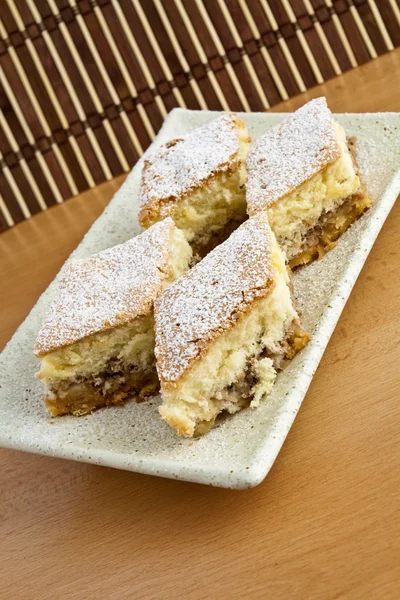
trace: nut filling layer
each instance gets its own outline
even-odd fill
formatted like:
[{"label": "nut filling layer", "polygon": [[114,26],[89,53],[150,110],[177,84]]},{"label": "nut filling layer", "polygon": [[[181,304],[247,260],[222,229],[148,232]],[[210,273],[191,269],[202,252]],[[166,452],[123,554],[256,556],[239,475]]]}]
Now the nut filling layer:
[{"label": "nut filling layer", "polygon": [[361,190],[345,200],[341,206],[335,210],[323,214],[313,229],[309,231],[304,241],[302,249],[294,258],[289,261],[289,266],[293,269],[323,257],[328,251],[336,246],[338,240],[341,236],[371,205],[370,199]]},{"label": "nut filling layer", "polygon": [[308,232],[303,242],[302,248],[298,254],[289,261],[289,265],[293,269],[300,266],[321,258],[331,249],[335,247],[337,241],[341,236],[371,205],[371,201],[367,194],[366,188],[361,176],[355,154],[356,138],[352,137],[347,139],[347,144],[352,157],[355,170],[360,180],[360,186],[357,192],[345,199],[341,205],[334,210],[322,214],[315,226]]},{"label": "nut filling layer", "polygon": [[50,387],[46,399],[46,405],[50,413],[54,416],[69,414],[80,416],[87,414],[100,407],[124,403],[128,397],[138,394],[137,399],[143,399],[158,392],[159,384],[155,368],[142,369],[134,365],[127,369],[123,367],[121,361],[113,360],[107,366],[106,370],[91,378],[77,377],[66,380],[59,381],[56,386]]},{"label": "nut filling layer", "polygon": [[[269,359],[273,368],[276,372],[280,372],[286,367],[288,363],[300,350],[306,346],[310,338],[309,333],[304,330],[301,326],[297,317],[292,323],[283,339],[275,344],[274,348],[264,348],[257,357],[253,357],[247,364],[241,376],[239,376],[235,382],[218,392],[214,402],[220,403],[220,412],[225,411],[232,414],[253,404],[255,391],[260,381],[261,376],[258,370],[258,366],[265,359]],[[202,421],[196,425],[194,435],[196,437],[204,434],[212,428],[218,415],[214,419],[207,421]]]}]

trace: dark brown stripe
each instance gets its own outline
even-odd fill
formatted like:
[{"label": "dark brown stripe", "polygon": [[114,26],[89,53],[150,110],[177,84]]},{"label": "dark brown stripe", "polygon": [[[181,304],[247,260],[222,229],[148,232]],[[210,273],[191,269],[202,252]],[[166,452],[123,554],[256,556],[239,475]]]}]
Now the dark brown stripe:
[{"label": "dark brown stripe", "polygon": [[180,45],[183,51],[192,73],[197,82],[209,109],[214,110],[221,110],[221,105],[207,76],[207,71],[211,67],[202,64],[196,50],[185,24],[173,1],[164,2],[164,8]]},{"label": "dark brown stripe", "polygon": [[20,108],[31,131],[34,138],[38,139],[44,136],[44,132],[31,103],[25,91],[25,89],[17,73],[9,55],[7,54],[1,58],[1,66],[17,100]]},{"label": "dark brown stripe", "polygon": [[22,169],[19,161],[21,157],[13,152],[4,132],[0,127],[0,150],[3,156],[2,163],[2,167],[8,167],[19,188],[28,208],[32,214],[37,214],[41,209],[33,193]]},{"label": "dark brown stripe", "polygon": [[[400,28],[398,25],[396,17],[392,8],[388,1],[384,2],[378,2],[378,6],[380,13],[392,42],[395,47],[400,45]],[[399,0],[397,0],[398,5],[400,6]]]},{"label": "dark brown stripe", "polygon": [[[123,96],[127,95],[129,92],[127,86],[103,32],[96,16],[93,12],[90,12],[90,8],[83,6],[81,2],[77,7],[78,13],[83,19],[104,65],[106,71],[115,89]],[[107,90],[107,95],[104,99],[103,105],[109,105],[112,101]],[[97,85],[94,86],[97,92]],[[99,72],[98,76],[101,77]]]},{"label": "dark brown stripe", "polygon": [[[66,24],[76,49],[82,61],[87,74],[92,84],[103,107],[109,106],[113,103],[109,92],[98,69],[94,59],[78,24],[74,19],[70,19]],[[90,99],[90,105],[88,100],[85,109],[88,114],[95,111],[94,105]],[[89,95],[83,79],[81,79],[81,84],[85,90],[88,97]]]},{"label": "dark brown stripe", "polygon": [[30,145],[20,124],[18,119],[5,94],[4,90],[0,87],[1,106],[6,120],[20,149],[19,151],[21,155],[26,161],[31,170],[37,184],[48,207],[56,203],[55,199],[34,153],[34,148]]},{"label": "dark brown stripe", "polygon": [[33,92],[39,105],[43,109],[44,116],[53,135],[51,140],[58,144],[68,167],[80,190],[84,190],[86,183],[79,165],[68,144],[66,144],[67,134],[62,128],[61,123],[50,99],[43,84],[40,76],[36,68],[27,47],[21,47],[17,52],[20,60]]},{"label": "dark brown stripe", "polygon": [[8,224],[6,223],[5,218],[4,219],[0,210],[0,234],[8,228]]},{"label": "dark brown stripe", "polygon": [[92,146],[87,136],[86,131],[82,134],[77,134],[75,138],[80,149],[85,159],[86,163],[96,185],[104,182],[105,178],[99,162],[95,154]]},{"label": "dark brown stripe", "polygon": [[0,192],[15,223],[18,223],[24,220],[25,218],[14,195],[2,170],[0,170]]},{"label": "dark brown stripe", "polygon": [[100,125],[99,125],[95,127],[94,126],[93,130],[100,147],[106,159],[108,166],[110,169],[113,176],[114,177],[122,173],[122,167],[118,158],[114,150],[111,146],[109,137],[104,128]]},{"label": "dark brown stripe", "polygon": [[19,102],[20,107],[24,115],[28,125],[33,135],[36,140],[37,148],[41,151],[58,186],[63,198],[67,198],[71,196],[70,190],[63,173],[51,149],[51,144],[52,138],[48,139],[44,134],[42,127],[37,117],[34,109],[16,72],[9,56],[3,56],[1,63],[7,78]]},{"label": "dark brown stripe", "polygon": [[[170,102],[173,100],[172,88],[166,80],[162,69],[158,62],[155,54],[133,6],[125,3],[123,6],[125,16],[143,56],[156,84],[163,86],[163,91],[155,90],[163,97],[171,96]],[[120,51],[130,72],[133,81],[134,81],[139,92],[146,93],[148,87],[147,82],[135,55],[129,44],[124,32],[114,11],[115,18],[109,21],[109,26],[113,33],[121,36],[114,39],[118,42]],[[112,7],[107,7],[106,18],[111,19],[111,13]],[[147,99],[147,105],[150,101],[150,95]],[[150,102],[153,102],[154,95]],[[154,124],[158,126],[158,121]]]},{"label": "dark brown stripe", "polygon": [[[162,23],[161,19],[155,6],[152,2],[141,0],[141,6],[158,41],[168,65],[187,106],[194,108],[200,108],[196,98],[190,86],[188,77],[182,73],[181,65],[166,31]],[[134,27],[133,21],[131,26]]]},{"label": "dark brown stripe", "polygon": [[334,8],[340,20],[348,39],[349,43],[352,48],[358,64],[362,64],[371,59],[360,32],[351,14],[347,3],[343,0],[333,1]]},{"label": "dark brown stripe", "polygon": [[315,28],[314,27],[314,22],[318,19],[314,16],[309,15],[305,9],[302,0],[291,0],[291,5],[296,17],[299,27],[303,32],[306,39],[324,80],[330,79],[335,76],[335,72],[323,45]]},{"label": "dark brown stripe", "polygon": [[31,214],[33,215],[41,212],[41,209],[37,202],[30,185],[26,178],[24,173],[19,163],[15,162],[13,166],[9,166],[10,172],[16,183],[25,202],[28,207]]},{"label": "dark brown stripe", "polygon": [[[41,192],[47,206],[50,207],[56,204],[56,200],[46,178],[45,177],[42,169],[38,162],[36,157],[34,154],[33,149],[29,146],[29,153],[25,152],[28,156],[25,159],[28,166],[35,180],[38,187]],[[25,147],[25,151],[28,149],[28,147]],[[87,188],[87,184],[85,187]]]},{"label": "dark brown stripe", "polygon": [[[79,192],[83,192],[87,187],[87,182],[84,176],[81,168],[74,152],[69,142],[65,142],[58,144],[62,155],[66,163],[73,178],[77,188]],[[56,134],[54,139],[57,140]]]},{"label": "dark brown stripe", "polygon": [[227,55],[219,56],[215,45],[210,33],[205,24],[194,0],[183,0],[183,3],[190,20],[195,26],[196,32],[200,42],[207,57],[209,67],[215,74],[217,80],[231,109],[240,111],[244,108],[241,103],[234,86],[224,66],[228,62]]},{"label": "dark brown stripe", "polygon": [[219,6],[211,0],[204,0],[204,5],[213,24],[224,47],[226,55],[234,70],[248,102],[252,110],[261,112],[264,108],[258,93],[253,84],[247,69],[243,62],[242,56],[244,51],[236,47],[234,40]]},{"label": "dark brown stripe", "polygon": [[151,142],[151,140],[144,125],[142,120],[135,107],[129,107],[126,112],[129,119],[132,124],[133,128],[137,135],[137,136],[141,143],[143,150],[147,148]]},{"label": "dark brown stripe", "polygon": [[312,5],[316,15],[317,20],[320,22],[329,43],[341,69],[344,72],[352,67],[351,63],[335,26],[331,18],[331,13],[322,0],[311,0]]},{"label": "dark brown stripe", "polygon": [[[95,181],[102,181],[102,171],[92,148],[86,137],[85,126],[81,127],[76,127],[78,120],[78,114],[73,103],[63,80],[51,55],[43,38],[39,37],[32,41],[42,63],[45,67],[46,73],[49,79],[65,117],[70,126],[70,130],[62,134],[59,128],[58,134],[61,136],[61,143],[66,142],[68,135],[73,134]],[[63,155],[71,172],[79,191],[86,189],[87,183],[80,166],[75,156],[70,147],[65,144],[66,150],[63,151]],[[18,7],[28,32],[32,27],[36,27],[31,14],[26,5],[20,0]],[[44,106],[46,106],[46,114],[51,102],[47,102]]]},{"label": "dark brown stripe", "polygon": [[[356,7],[361,18],[377,54],[383,54],[388,50],[385,42],[380,31],[374,16],[368,3],[363,0],[357,0],[349,3]],[[380,2],[377,0],[377,5],[381,4],[382,5],[387,2]]]},{"label": "dark brown stripe", "polygon": [[296,65],[307,88],[313,87],[317,82],[310,66],[307,58],[299,41],[296,36],[296,26],[290,22],[283,5],[277,2],[271,2],[270,7],[278,24],[280,32],[285,40],[290,51],[294,62]]},{"label": "dark brown stripe", "polygon": [[284,85],[289,97],[293,96],[299,93],[299,89],[291,71],[288,65],[285,57],[278,43],[278,37],[272,28],[263,9],[258,1],[258,0],[247,3],[260,32],[262,42],[269,52]]},{"label": "dark brown stripe", "polygon": [[[131,9],[131,29],[138,45],[145,59],[156,85],[156,90],[163,99],[167,109],[170,110],[176,106],[176,101],[172,91],[172,85],[167,81],[149,40],[136,12],[132,8],[124,6],[125,10],[124,14],[127,16],[127,11]],[[102,7],[102,11],[118,48],[135,85],[139,91],[147,89],[147,83],[120,25],[118,19],[112,6],[106,6]]]},{"label": "dark brown stripe", "polygon": [[130,139],[127,134],[125,126],[119,117],[118,117],[110,121],[111,126],[119,142],[121,147],[129,166],[132,168],[139,158],[139,156]]},{"label": "dark brown stripe", "polygon": [[[149,89],[147,82],[138,62],[134,52],[130,45],[113,7],[107,7],[108,12],[107,21],[119,48],[121,54],[135,84],[138,91],[138,96],[140,101],[145,107],[150,121],[156,133],[159,129],[163,120],[158,107],[154,100],[155,96],[154,91]],[[139,18],[133,10],[132,4],[124,3],[120,3],[125,17],[135,38],[135,29],[137,26]]]},{"label": "dark brown stripe", "polygon": [[268,101],[272,105],[281,101],[282,99],[274,81],[270,74],[263,58],[259,51],[262,44],[256,41],[253,36],[246,18],[241,8],[236,0],[227,0],[226,3],[239,34],[246,52],[250,58]]}]

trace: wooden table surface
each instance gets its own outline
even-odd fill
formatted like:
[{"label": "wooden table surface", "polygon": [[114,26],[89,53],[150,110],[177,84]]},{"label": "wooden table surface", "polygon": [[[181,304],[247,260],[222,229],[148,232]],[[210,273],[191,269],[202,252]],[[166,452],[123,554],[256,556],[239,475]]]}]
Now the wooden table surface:
[{"label": "wooden table surface", "polygon": [[[0,598],[9,600],[112,599],[238,598],[311,599],[383,599],[400,597],[400,436],[399,429],[400,347],[399,316],[400,206],[395,205],[366,263],[283,448],[266,480],[258,488],[238,492],[161,479],[94,466],[4,450],[0,451]],[[0,236],[0,258],[2,293],[0,345],[6,342],[122,182],[122,177],[24,222]],[[333,111],[400,111],[399,93],[400,49],[274,108],[288,112],[316,95],[325,94]]]}]

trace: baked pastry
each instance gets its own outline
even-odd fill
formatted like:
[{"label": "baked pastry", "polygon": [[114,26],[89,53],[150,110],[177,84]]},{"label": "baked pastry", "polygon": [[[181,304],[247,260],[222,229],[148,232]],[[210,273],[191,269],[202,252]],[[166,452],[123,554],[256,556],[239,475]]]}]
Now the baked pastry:
[{"label": "baked pastry", "polygon": [[224,411],[233,413],[250,404],[254,407],[271,391],[278,370],[307,343],[310,336],[300,328],[299,317],[293,305],[285,259],[268,224],[267,214],[261,212],[240,226],[229,238],[166,290],[155,302],[156,357],[163,401],[159,414],[181,435],[190,437],[204,433],[212,426],[218,414]]},{"label": "baked pastry", "polygon": [[159,147],[144,161],[139,198],[139,222],[144,229],[169,215],[184,233],[196,253],[203,256],[213,247],[225,239],[246,217],[245,188],[246,175],[245,162],[250,142],[245,124],[234,114],[224,114],[207,124],[180,138],[175,139]]},{"label": "baked pastry", "polygon": [[34,349],[35,355],[42,359],[38,377],[45,384],[47,408],[53,416],[69,413],[82,415],[102,406],[121,403],[128,397],[138,393],[142,397],[157,391],[159,385],[154,363],[154,327],[153,304],[158,294],[187,268],[192,252],[181,231],[177,229],[171,219],[165,219],[137,237],[84,259],[74,260],[67,264],[57,294],[38,334]]},{"label": "baked pastry", "polygon": [[324,97],[309,102],[256,141],[247,158],[248,179],[247,186],[247,202],[249,216],[261,211],[267,211],[271,227],[286,255],[292,268],[321,257],[332,247],[340,236],[371,204],[360,176],[354,153],[354,139],[347,143],[344,130],[333,118]]}]

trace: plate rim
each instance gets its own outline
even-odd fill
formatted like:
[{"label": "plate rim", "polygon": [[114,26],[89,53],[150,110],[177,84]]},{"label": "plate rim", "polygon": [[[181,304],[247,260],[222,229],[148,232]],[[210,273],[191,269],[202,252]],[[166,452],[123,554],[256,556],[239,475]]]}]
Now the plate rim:
[{"label": "plate rim", "polygon": [[[341,285],[340,292],[334,291],[317,324],[314,334],[320,336],[320,342],[307,351],[300,367],[302,384],[291,395],[289,409],[293,407],[286,419],[284,435],[267,444],[265,438],[260,443],[248,466],[242,466],[229,473],[222,466],[177,465],[173,459],[169,460],[152,456],[142,459],[129,454],[129,465],[127,455],[106,449],[86,448],[79,448],[79,454],[74,450],[74,446],[46,447],[27,442],[18,437],[7,436],[0,431],[0,447],[120,469],[139,473],[233,489],[248,489],[256,486],[264,480],[272,466],[292,426],[328,343],[354,286],[370,252],[400,192],[400,164],[380,199],[373,216],[367,223],[341,276],[338,281]],[[177,108],[171,110],[166,117],[157,135],[146,151],[136,163],[128,175],[127,180],[134,171],[140,170],[142,163],[157,143],[169,121],[180,113],[204,113],[216,115],[229,111],[205,111]],[[16,335],[30,317],[37,304],[50,287],[54,285],[65,263],[44,291],[4,348],[0,357],[13,342]],[[400,112],[377,112],[375,113],[333,113],[350,117],[393,115],[400,119]],[[266,113],[237,113],[240,117],[249,115],[283,117],[291,113],[282,112]],[[106,218],[105,209],[90,227],[88,231],[101,219]],[[111,199],[110,204],[125,184],[125,181]],[[210,483],[211,475],[218,483]],[[71,255],[80,247],[82,240]],[[303,367],[306,358],[307,370]]]}]

